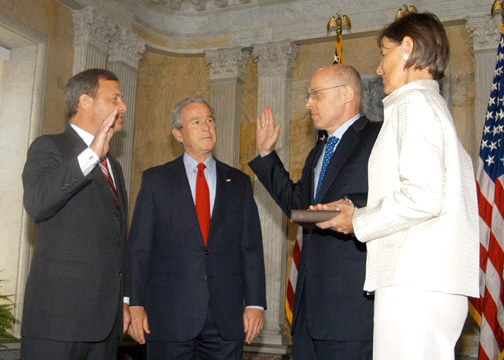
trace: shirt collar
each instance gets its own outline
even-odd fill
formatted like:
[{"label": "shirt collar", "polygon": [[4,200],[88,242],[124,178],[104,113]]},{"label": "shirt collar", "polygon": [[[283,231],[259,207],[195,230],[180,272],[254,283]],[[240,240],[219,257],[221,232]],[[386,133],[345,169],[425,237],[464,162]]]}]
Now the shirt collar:
[{"label": "shirt collar", "polygon": [[330,134],[327,135],[331,136],[334,136],[340,139],[342,138],[344,134],[352,124],[359,119],[362,115],[361,113],[357,113],[357,114],[348,120],[342,125],[336,129],[337,130]]},{"label": "shirt collar", "polygon": [[[184,164],[187,173],[191,172],[197,172],[197,167],[199,163],[186,152],[184,152],[183,159]],[[216,163],[215,159],[211,153],[210,156],[203,162],[208,170],[214,172],[216,168]]]},{"label": "shirt collar", "polygon": [[77,133],[86,144],[89,147],[93,140],[94,140],[94,136],[81,128],[74,124],[70,124],[70,125]]},{"label": "shirt collar", "polygon": [[388,105],[393,103],[397,98],[401,96],[406,92],[413,90],[430,90],[439,93],[439,83],[435,80],[415,80],[404,85],[394,91],[383,99],[382,101],[384,105]]}]

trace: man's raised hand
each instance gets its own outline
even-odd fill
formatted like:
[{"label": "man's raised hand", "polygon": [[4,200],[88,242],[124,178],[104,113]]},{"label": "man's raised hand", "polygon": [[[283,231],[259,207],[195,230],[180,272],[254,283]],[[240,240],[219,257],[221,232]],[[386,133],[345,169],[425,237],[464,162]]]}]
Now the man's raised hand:
[{"label": "man's raised hand", "polygon": [[262,111],[260,115],[257,120],[256,142],[260,157],[266,156],[271,153],[274,149],[279,136],[280,130],[280,125],[275,126],[274,119],[271,108],[265,107]]}]

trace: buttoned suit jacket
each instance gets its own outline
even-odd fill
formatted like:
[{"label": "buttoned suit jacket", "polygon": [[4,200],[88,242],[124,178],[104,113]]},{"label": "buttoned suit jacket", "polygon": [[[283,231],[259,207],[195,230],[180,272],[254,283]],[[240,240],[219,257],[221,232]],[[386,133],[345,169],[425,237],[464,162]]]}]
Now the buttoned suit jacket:
[{"label": "buttoned suit jacket", "polygon": [[112,193],[98,165],[85,177],[76,158],[87,146],[70,125],[63,134],[40,136],[30,146],[23,174],[24,206],[37,225],[37,233],[34,253],[26,286],[21,333],[25,336],[61,341],[84,342],[102,341],[110,334],[117,316],[122,324],[122,297],[129,290],[124,288],[126,257],[127,199],[121,166],[112,156],[108,155],[116,185],[119,201],[119,209],[115,204]]},{"label": "buttoned suit jacket", "polygon": [[[367,341],[372,339],[373,299],[365,294],[363,289],[366,259],[366,247],[351,236],[317,228],[313,230],[303,230],[303,245],[299,264],[294,307],[293,331],[295,331],[299,316],[301,293],[304,293],[306,316],[311,337],[320,340],[353,341]],[[380,124],[371,122],[363,115],[344,133],[329,163],[319,194],[319,203],[328,203],[341,199],[346,196],[353,201],[356,206],[366,205],[368,187],[367,168],[368,158],[380,128]],[[261,159],[260,155],[249,163],[258,178],[288,217],[292,209],[307,209],[314,201],[314,168],[323,152],[324,142],[319,140],[307,157],[300,181],[294,184],[275,151]]]},{"label": "buttoned suit jacket", "polygon": [[131,306],[144,306],[149,320],[150,332],[149,341],[187,341],[195,338],[200,332],[206,319],[207,312],[210,308],[221,337],[232,340],[243,340],[243,306],[254,305],[266,307],[264,263],[261,232],[257,208],[253,197],[250,178],[238,170],[216,160],[217,180],[215,201],[212,214],[207,246],[204,244],[182,156],[173,161],[147,170],[143,174],[141,187],[136,202],[129,239],[129,257],[132,282]]}]

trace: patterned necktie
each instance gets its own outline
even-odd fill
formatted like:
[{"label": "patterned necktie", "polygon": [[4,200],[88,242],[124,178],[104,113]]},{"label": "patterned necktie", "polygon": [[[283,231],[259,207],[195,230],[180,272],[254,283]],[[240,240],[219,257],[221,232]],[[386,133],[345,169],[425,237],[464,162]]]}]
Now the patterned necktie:
[{"label": "patterned necktie", "polygon": [[107,161],[105,158],[104,160],[100,162],[100,166],[103,175],[112,193],[116,207],[119,209],[119,201],[117,192],[114,184],[111,178],[110,173],[108,167]]},{"label": "patterned necktie", "polygon": [[328,139],[325,151],[321,169],[316,189],[315,198],[314,196],[315,203],[318,203],[318,198],[323,181],[329,163],[334,152],[334,149],[340,139],[334,136],[330,136]]},{"label": "patterned necktie", "polygon": [[209,232],[210,224],[210,201],[209,190],[207,182],[204,174],[204,170],[206,166],[202,163],[198,163],[198,171],[196,183],[196,203],[195,205],[201,232],[204,242],[206,247]]}]

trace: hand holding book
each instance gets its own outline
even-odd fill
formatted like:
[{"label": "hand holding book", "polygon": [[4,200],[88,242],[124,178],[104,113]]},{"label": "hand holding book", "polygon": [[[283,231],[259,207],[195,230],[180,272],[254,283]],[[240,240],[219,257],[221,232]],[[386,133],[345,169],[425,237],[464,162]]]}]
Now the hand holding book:
[{"label": "hand holding book", "polygon": [[[355,210],[355,206],[349,199],[345,198],[332,203],[312,205],[308,210],[295,210],[291,211],[291,220],[299,224],[305,228],[313,228],[314,225],[322,229],[330,229],[334,231],[346,234],[350,234],[353,233],[352,217]],[[293,214],[297,218],[293,219]]]}]

